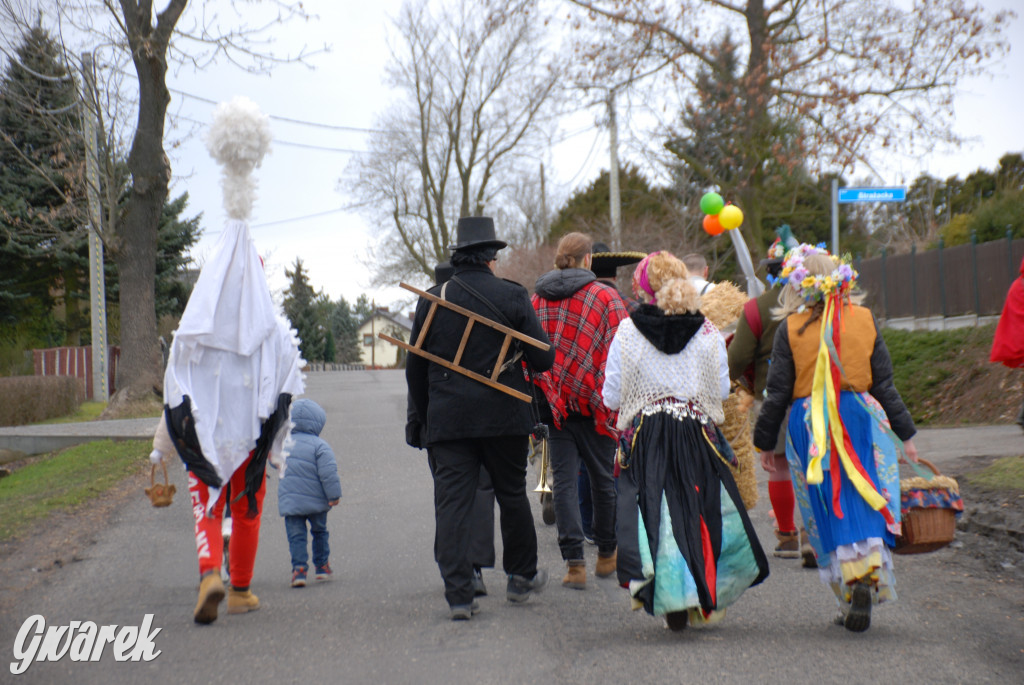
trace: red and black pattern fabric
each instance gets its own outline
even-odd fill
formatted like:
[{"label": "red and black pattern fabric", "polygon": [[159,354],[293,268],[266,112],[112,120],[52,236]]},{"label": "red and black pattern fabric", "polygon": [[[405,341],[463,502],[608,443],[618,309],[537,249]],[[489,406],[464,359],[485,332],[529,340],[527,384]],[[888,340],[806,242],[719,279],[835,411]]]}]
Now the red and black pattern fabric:
[{"label": "red and black pattern fabric", "polygon": [[542,326],[555,348],[556,354],[554,365],[550,370],[537,376],[536,381],[543,391],[551,408],[556,428],[561,428],[561,423],[570,413],[594,417],[596,429],[599,433],[615,438],[616,413],[604,406],[601,393],[608,350],[620,321],[628,317],[627,309],[621,297],[614,288],[595,280],[591,280],[567,297],[560,299],[547,299],[540,288],[531,298]]}]

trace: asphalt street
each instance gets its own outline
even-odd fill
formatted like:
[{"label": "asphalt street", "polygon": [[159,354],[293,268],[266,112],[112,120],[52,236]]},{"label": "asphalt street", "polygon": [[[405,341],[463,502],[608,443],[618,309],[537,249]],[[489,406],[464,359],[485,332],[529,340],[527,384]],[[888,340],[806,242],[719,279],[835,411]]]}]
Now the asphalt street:
[{"label": "asphalt street", "polygon": [[[198,582],[191,513],[183,471],[171,469],[178,493],[171,508],[154,509],[140,491],[96,537],[79,562],[68,564],[0,613],[0,652],[13,664],[18,631],[31,616],[43,615],[47,626],[70,626],[75,621],[137,627],[152,613],[153,644],[160,654],[153,661],[118,662],[109,645],[98,662],[35,662],[17,677],[3,664],[0,681],[15,683],[325,683],[823,683],[997,683],[1024,682],[1024,591],[1019,584],[965,571],[956,559],[965,549],[956,545],[933,554],[896,557],[899,601],[876,608],[870,631],[857,635],[831,623],[836,609],[830,590],[796,561],[771,558],[770,578],[745,593],[717,626],[674,633],[661,620],[629,609],[628,594],[612,579],[596,579],[592,574],[597,549],[587,546],[588,586],[585,591],[564,589],[558,584],[563,572],[554,527],[542,524],[538,499],[532,495],[541,565],[551,571],[552,584],[524,605],[512,605],[504,599],[505,576],[498,568],[483,574],[491,594],[481,600],[482,611],[469,622],[450,622],[432,549],[434,531],[431,483],[424,453],[405,446],[406,391],[401,371],[310,373],[306,393],[326,409],[328,420],[323,435],[337,454],[344,495],[329,517],[334,581],[293,590],[283,519],[276,514],[276,475],[270,476],[253,586],[263,605],[259,611],[239,616],[223,615],[211,626],[198,626],[191,620]],[[774,547],[766,485],[760,482],[760,502],[750,513],[767,552]],[[970,458],[967,448],[951,449],[947,457]],[[934,438],[936,445],[952,445],[953,433]]]}]

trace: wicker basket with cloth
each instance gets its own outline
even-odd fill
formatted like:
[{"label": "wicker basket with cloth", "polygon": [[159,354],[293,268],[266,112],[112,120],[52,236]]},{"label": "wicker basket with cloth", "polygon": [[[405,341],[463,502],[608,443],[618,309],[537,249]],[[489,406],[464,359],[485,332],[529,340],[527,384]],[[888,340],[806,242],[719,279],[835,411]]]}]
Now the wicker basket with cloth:
[{"label": "wicker basket with cloth", "polygon": [[898,554],[917,554],[935,551],[948,545],[953,539],[955,531],[955,521],[964,511],[957,480],[941,474],[934,464],[924,459],[919,459],[919,463],[930,469],[930,473],[911,463],[918,475],[914,477],[901,479],[901,499],[902,533],[896,540],[894,551]]}]

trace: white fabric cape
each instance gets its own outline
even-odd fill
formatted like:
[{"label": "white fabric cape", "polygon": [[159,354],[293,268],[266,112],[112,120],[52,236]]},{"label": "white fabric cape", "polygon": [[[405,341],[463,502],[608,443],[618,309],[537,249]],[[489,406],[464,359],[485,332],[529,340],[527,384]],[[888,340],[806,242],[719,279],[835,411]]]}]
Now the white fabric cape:
[{"label": "white fabric cape", "polygon": [[[164,380],[164,401],[171,409],[180,405],[187,394],[191,399],[192,413],[201,450],[224,484],[250,454],[259,436],[262,423],[275,411],[279,395],[286,392],[296,399],[305,389],[297,337],[286,320],[276,312],[262,266],[245,221],[230,220],[201,272],[174,336]],[[290,419],[275,436],[269,459],[275,465],[283,464],[290,437]],[[211,507],[219,495],[219,489],[211,488]]]}]

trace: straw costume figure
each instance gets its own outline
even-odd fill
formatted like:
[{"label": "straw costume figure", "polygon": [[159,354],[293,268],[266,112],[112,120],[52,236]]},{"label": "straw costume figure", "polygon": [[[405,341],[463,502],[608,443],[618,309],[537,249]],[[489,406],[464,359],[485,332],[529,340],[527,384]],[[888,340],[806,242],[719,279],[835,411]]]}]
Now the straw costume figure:
[{"label": "straw costume figure", "polygon": [[[247,222],[255,199],[255,182],[250,176],[270,147],[268,120],[249,99],[237,98],[217,106],[206,140],[210,153],[223,167],[224,206],[229,217],[217,245],[203,267],[173,339],[164,382],[165,418],[169,435],[188,472],[188,484],[195,521],[195,535],[201,580],[194,620],[204,625],[216,620],[219,602],[227,595],[228,614],[246,613],[260,608],[259,600],[249,589],[257,547],[268,457],[283,470],[286,444],[290,437],[289,402],[303,391],[302,363],[296,338],[287,321],[277,313]],[[220,572],[223,556],[222,517],[227,502],[234,522],[230,542],[230,589],[226,594]]]},{"label": "straw costume figure", "polygon": [[[751,435],[750,408],[753,403],[753,396],[740,386],[723,401],[724,420],[720,425],[723,434],[732,448],[737,460],[737,466],[730,466],[745,507],[749,510],[756,506],[758,498],[755,468],[757,461]],[[701,297],[701,313],[716,326],[729,345],[745,304],[749,297],[731,282],[725,281],[718,284]]]}]

